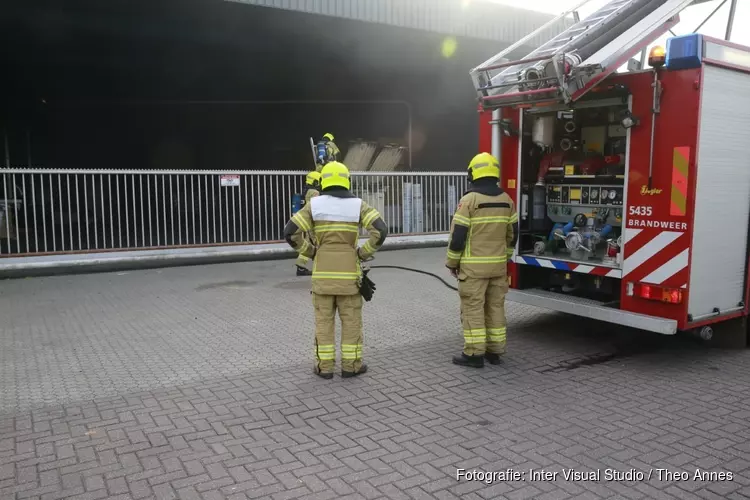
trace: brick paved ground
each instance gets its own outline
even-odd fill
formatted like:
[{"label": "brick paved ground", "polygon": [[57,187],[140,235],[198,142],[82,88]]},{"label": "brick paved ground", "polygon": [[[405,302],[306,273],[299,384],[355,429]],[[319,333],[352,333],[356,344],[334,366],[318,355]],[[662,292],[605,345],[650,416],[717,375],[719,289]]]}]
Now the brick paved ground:
[{"label": "brick paved ground", "polygon": [[[378,287],[374,302],[366,304],[366,356],[372,370],[360,379],[325,381],[311,375],[311,307],[306,279],[292,277],[293,263],[285,261],[0,282],[0,498],[292,499],[509,498],[737,499],[750,497],[750,352],[706,350],[680,339],[652,337],[510,303],[510,352],[505,365],[472,371],[450,364],[450,356],[461,348],[456,295],[431,277],[388,270],[372,270]],[[528,479],[490,484],[456,480],[456,468],[490,471],[573,468],[579,471],[664,469],[690,472],[688,481],[660,480],[657,472],[643,481],[532,481]],[[376,263],[409,265],[443,273],[441,249],[382,253]],[[734,472],[732,481],[693,481],[695,469]],[[574,369],[587,355],[631,354]]]}]

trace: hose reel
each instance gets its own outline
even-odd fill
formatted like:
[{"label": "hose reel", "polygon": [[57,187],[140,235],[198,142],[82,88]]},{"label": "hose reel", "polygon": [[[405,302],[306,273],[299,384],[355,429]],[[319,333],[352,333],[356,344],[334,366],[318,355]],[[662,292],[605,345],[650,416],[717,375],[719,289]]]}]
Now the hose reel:
[{"label": "hose reel", "polygon": [[595,231],[586,234],[592,248],[596,248],[598,244],[602,241],[602,237],[600,232]]},{"label": "hose reel", "polygon": [[590,249],[583,245],[583,238],[579,232],[575,231],[571,231],[565,238],[565,245],[568,250],[573,251],[580,249],[590,253],[591,251]]},{"label": "hose reel", "polygon": [[539,89],[542,83],[542,79],[544,78],[544,73],[542,68],[532,66],[532,67],[526,69],[521,72],[520,79],[522,83],[523,88],[526,88],[534,90]]},{"label": "hose reel", "polygon": [[544,254],[546,250],[546,243],[543,241],[538,241],[534,243],[533,250],[534,254],[540,256]]},{"label": "hose reel", "polygon": [[588,220],[587,216],[583,213],[579,213],[574,216],[573,222],[576,227],[585,227],[588,221]]}]

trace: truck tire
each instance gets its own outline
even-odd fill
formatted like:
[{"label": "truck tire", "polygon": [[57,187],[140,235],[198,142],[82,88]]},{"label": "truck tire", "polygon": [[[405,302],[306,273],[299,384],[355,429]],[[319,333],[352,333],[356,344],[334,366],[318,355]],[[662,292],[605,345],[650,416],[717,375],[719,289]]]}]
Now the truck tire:
[{"label": "truck tire", "polygon": [[[711,338],[707,339],[703,338],[702,341],[708,346],[713,348],[730,349],[743,349],[748,346],[749,326],[748,317],[742,317],[724,321],[710,325],[710,329],[713,330]],[[704,328],[697,328],[695,334],[700,338],[702,333],[704,338],[706,332],[701,332]]]}]

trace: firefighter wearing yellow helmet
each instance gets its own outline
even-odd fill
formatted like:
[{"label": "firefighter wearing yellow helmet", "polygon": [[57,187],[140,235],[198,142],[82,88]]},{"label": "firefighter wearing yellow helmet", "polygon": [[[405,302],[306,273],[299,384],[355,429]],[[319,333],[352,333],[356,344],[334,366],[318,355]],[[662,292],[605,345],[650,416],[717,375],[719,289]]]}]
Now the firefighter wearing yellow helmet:
[{"label": "firefighter wearing yellow helmet", "polygon": [[[321,174],[316,171],[314,171],[307,174],[304,192],[303,207],[308,204],[312,198],[319,195]],[[303,255],[299,253],[296,263],[296,276],[308,276],[312,274],[307,268],[307,266],[309,259]],[[307,232],[305,236],[310,243],[314,245],[315,239],[314,234],[311,232]]]},{"label": "firefighter wearing yellow helmet", "polygon": [[[306,257],[314,259],[312,278],[313,305],[315,312],[315,373],[325,379],[332,378],[336,359],[335,328],[336,310],[341,318],[341,375],[345,378],[356,376],[367,372],[367,365],[362,362],[363,335],[362,330],[362,314],[363,296],[360,287],[363,282],[362,262],[370,259],[381,247],[387,236],[387,227],[378,211],[350,192],[350,175],[346,166],[338,162],[330,162],[323,167],[321,173],[321,195],[311,199],[307,205],[293,216],[284,229],[284,236],[288,243]],[[369,232],[369,240],[358,249],[359,230],[362,226]],[[304,240],[303,235],[307,231],[314,231],[317,247]]]},{"label": "firefighter wearing yellow helmet", "polygon": [[317,151],[317,165],[316,169],[319,173],[325,164],[334,161],[339,161],[340,157],[340,151],[334,141],[334,136],[330,133],[326,133],[318,144],[316,149]]},{"label": "firefighter wearing yellow helmet", "polygon": [[499,161],[489,153],[480,153],[473,158],[468,167],[470,188],[461,199],[452,220],[446,266],[458,280],[464,345],[463,352],[452,359],[455,364],[479,368],[484,366],[485,359],[492,364],[499,364],[506,348],[506,330],[505,299],[509,286],[507,272],[507,262],[511,258],[518,236],[518,217],[512,198],[499,187]]}]

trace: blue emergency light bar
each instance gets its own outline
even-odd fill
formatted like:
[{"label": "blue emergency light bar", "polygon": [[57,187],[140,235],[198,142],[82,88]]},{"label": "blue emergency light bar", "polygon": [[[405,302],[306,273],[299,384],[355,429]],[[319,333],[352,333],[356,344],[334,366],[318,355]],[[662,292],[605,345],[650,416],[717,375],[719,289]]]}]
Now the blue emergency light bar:
[{"label": "blue emergency light bar", "polygon": [[666,45],[666,67],[670,70],[679,70],[697,68],[702,65],[704,42],[702,35],[698,34],[691,34],[674,37],[668,39]]}]

